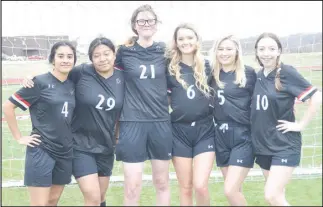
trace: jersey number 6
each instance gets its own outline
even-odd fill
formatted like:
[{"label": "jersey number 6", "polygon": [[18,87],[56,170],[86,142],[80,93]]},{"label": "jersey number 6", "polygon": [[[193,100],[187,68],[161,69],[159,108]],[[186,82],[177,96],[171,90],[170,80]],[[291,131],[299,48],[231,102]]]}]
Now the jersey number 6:
[{"label": "jersey number 6", "polygon": [[187,92],[187,96],[189,99],[193,99],[195,96],[195,91],[193,89],[194,85],[192,85],[188,87]]},{"label": "jersey number 6", "polygon": [[[115,104],[115,100],[114,99],[110,97],[110,98],[107,99],[107,107],[109,107],[104,110],[107,111],[108,111],[114,108]],[[105,97],[103,95],[99,94],[98,96],[100,99],[97,105],[96,104],[96,108],[101,110],[104,108],[101,106],[105,99]]]},{"label": "jersey number 6", "polygon": [[[147,79],[148,77],[147,73],[146,75],[147,67],[145,65],[141,65],[139,66],[142,70],[140,77],[140,79]],[[150,65],[151,73],[151,79],[155,79],[155,70],[154,65]]]}]

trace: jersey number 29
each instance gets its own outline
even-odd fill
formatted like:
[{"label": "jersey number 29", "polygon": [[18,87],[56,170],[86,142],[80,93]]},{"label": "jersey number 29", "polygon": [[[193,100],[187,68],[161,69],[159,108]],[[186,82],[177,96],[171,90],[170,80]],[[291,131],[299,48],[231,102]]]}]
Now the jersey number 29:
[{"label": "jersey number 29", "polygon": [[[104,110],[107,111],[108,111],[114,108],[115,104],[115,100],[114,99],[110,97],[110,98],[107,99],[107,107],[109,107]],[[105,98],[103,95],[99,94],[98,96],[100,99],[97,105],[96,104],[96,108],[101,110],[103,109],[102,104],[104,102]]]}]

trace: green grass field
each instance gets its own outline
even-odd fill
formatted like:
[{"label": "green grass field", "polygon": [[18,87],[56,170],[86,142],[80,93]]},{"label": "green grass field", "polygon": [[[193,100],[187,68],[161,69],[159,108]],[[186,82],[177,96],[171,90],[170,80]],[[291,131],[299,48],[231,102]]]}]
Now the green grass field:
[{"label": "green grass field", "polygon": [[[23,180],[24,159],[25,153],[25,147],[18,145],[14,140],[11,135],[6,122],[2,122],[2,182]],[[303,132],[303,145],[302,156],[301,167],[308,168],[317,168],[322,166],[322,107],[314,119]],[[292,205],[322,205],[322,178],[316,179],[299,179],[293,180],[287,189],[287,197]],[[3,74],[7,77],[22,78],[29,74],[38,74],[48,71],[48,67],[45,62],[40,63],[3,65]],[[286,64],[296,65],[301,67],[314,66],[322,66],[322,53],[309,53],[311,54],[284,55],[282,58]],[[29,200],[28,197],[27,189],[23,187],[17,188],[2,188],[2,205],[28,205]],[[244,189],[249,205],[266,205],[263,196],[263,191],[264,183],[261,178],[258,182],[249,181],[245,183]],[[60,205],[82,205],[83,201],[79,188],[75,185],[68,185],[61,199]],[[212,205],[228,205],[223,193],[223,183],[218,181],[210,181],[210,191],[212,198]],[[109,190],[107,194],[107,200],[109,205],[122,205],[123,187],[114,184]],[[322,87],[322,70],[318,71],[303,69],[299,71],[314,85],[321,89]],[[151,183],[143,188],[141,201],[141,205],[153,205],[155,202],[154,191]],[[6,100],[12,94],[21,87],[19,86],[2,86],[2,101]],[[172,205],[179,205],[177,185],[176,181],[172,181],[171,188],[172,194]],[[29,134],[31,127],[30,120],[18,120],[20,130],[25,134]],[[307,103],[296,105],[296,116],[298,120],[306,112]],[[122,176],[123,172],[120,162],[115,162],[113,176]],[[248,55],[245,59],[247,65],[255,66],[254,57]],[[145,174],[151,174],[150,163],[145,164]],[[27,114],[30,112],[17,109],[16,114]],[[175,172],[172,164],[169,172]],[[218,171],[215,165],[213,171]],[[259,168],[256,164],[254,168]]]},{"label": "green grass field", "polygon": [[[293,180],[287,185],[286,196],[290,204],[294,206],[322,206],[322,178],[317,179],[303,180]],[[26,188],[2,188],[2,206],[25,206],[29,205],[29,198]],[[264,185],[264,181],[259,181],[255,182],[245,182],[243,189],[248,205],[253,206],[268,206],[264,199],[263,193]],[[70,185],[65,188],[59,203],[60,206],[82,206],[83,202],[82,195],[77,185]],[[228,204],[223,193],[223,182],[216,182],[218,183],[211,182],[209,188],[211,199],[211,206],[228,206]],[[123,187],[119,186],[111,186],[108,191],[106,196],[107,206],[123,206]],[[140,204],[142,206],[151,206],[155,204],[155,193],[151,185],[145,185],[142,190]],[[171,185],[171,206],[179,206],[179,194],[177,185],[174,181]]]}]

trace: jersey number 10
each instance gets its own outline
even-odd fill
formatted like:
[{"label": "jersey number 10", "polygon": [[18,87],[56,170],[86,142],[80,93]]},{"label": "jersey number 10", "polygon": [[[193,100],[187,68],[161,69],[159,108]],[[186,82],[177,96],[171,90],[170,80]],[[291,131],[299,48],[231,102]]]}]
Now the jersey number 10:
[{"label": "jersey number 10", "polygon": [[[267,110],[268,106],[268,99],[266,95],[263,95],[260,99],[260,95],[257,95],[257,97],[256,110],[260,110],[261,107],[263,110]],[[261,102],[261,104],[259,103]],[[260,100],[261,98],[261,101]]]}]

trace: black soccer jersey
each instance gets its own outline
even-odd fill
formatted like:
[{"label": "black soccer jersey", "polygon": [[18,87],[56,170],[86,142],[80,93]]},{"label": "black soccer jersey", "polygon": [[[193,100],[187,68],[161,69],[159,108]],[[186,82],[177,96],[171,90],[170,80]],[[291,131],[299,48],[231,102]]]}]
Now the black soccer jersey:
[{"label": "black soccer jersey", "polygon": [[[175,77],[170,75],[167,70],[167,80],[168,92],[171,99],[171,106],[172,110],[171,115],[171,122],[192,122],[200,120],[212,114],[212,108],[210,107],[211,101],[211,96],[208,97],[205,95],[196,87],[195,82],[194,73],[192,67],[180,62],[179,64],[181,68],[181,78],[185,81],[187,85],[187,90],[177,81]],[[205,64],[205,76],[211,81],[211,70],[209,62],[206,59]]]},{"label": "black soccer jersey", "polygon": [[115,69],[112,76],[106,79],[96,72],[92,64],[83,64],[75,67],[70,73],[70,78],[75,83],[76,95],[76,106],[72,124],[72,129],[75,143],[74,148],[81,151],[96,153],[110,152],[115,144],[114,129],[117,119],[119,118],[123,103],[124,91],[124,85],[123,72],[117,69]]},{"label": "black soccer jersey", "polygon": [[242,125],[250,125],[250,111],[251,99],[253,92],[256,80],[256,73],[253,68],[245,65],[245,73],[247,81],[245,87],[239,87],[239,85],[234,83],[236,76],[236,71],[229,72],[225,72],[221,69],[219,78],[225,85],[223,89],[219,88],[213,78],[212,82],[212,87],[214,90],[214,114],[215,122],[234,122],[238,123]]},{"label": "black soccer jersey", "polygon": [[288,132],[284,134],[276,129],[279,120],[285,120],[291,122],[295,122],[294,105],[296,96],[300,101],[304,101],[311,97],[317,90],[305,79],[298,73],[296,69],[291,66],[282,64],[280,72],[280,79],[282,86],[281,90],[277,91],[275,87],[275,76],[278,69],[273,71],[266,77],[264,75],[263,70],[259,71],[257,75],[257,79],[252,101],[251,116],[251,128],[253,145],[255,150],[255,154],[264,155],[282,155],[299,154],[301,150],[301,132]]},{"label": "black soccer jersey", "polygon": [[10,101],[23,110],[27,110],[29,107],[32,126],[32,134],[37,134],[41,136],[40,138],[41,142],[40,147],[44,148],[50,155],[58,157],[66,157],[71,155],[72,144],[71,121],[75,106],[75,90],[73,82],[69,80],[62,82],[49,72],[48,73],[33,77],[34,87],[32,88],[22,88],[19,90],[9,98]]},{"label": "black soccer jersey", "polygon": [[132,47],[121,46],[118,50],[115,65],[124,71],[125,81],[125,95],[123,108],[121,114],[120,121],[162,121],[169,120],[169,116],[167,95],[166,74],[166,60],[164,56],[165,46],[164,44],[155,42],[151,47],[144,48],[136,42]]}]

